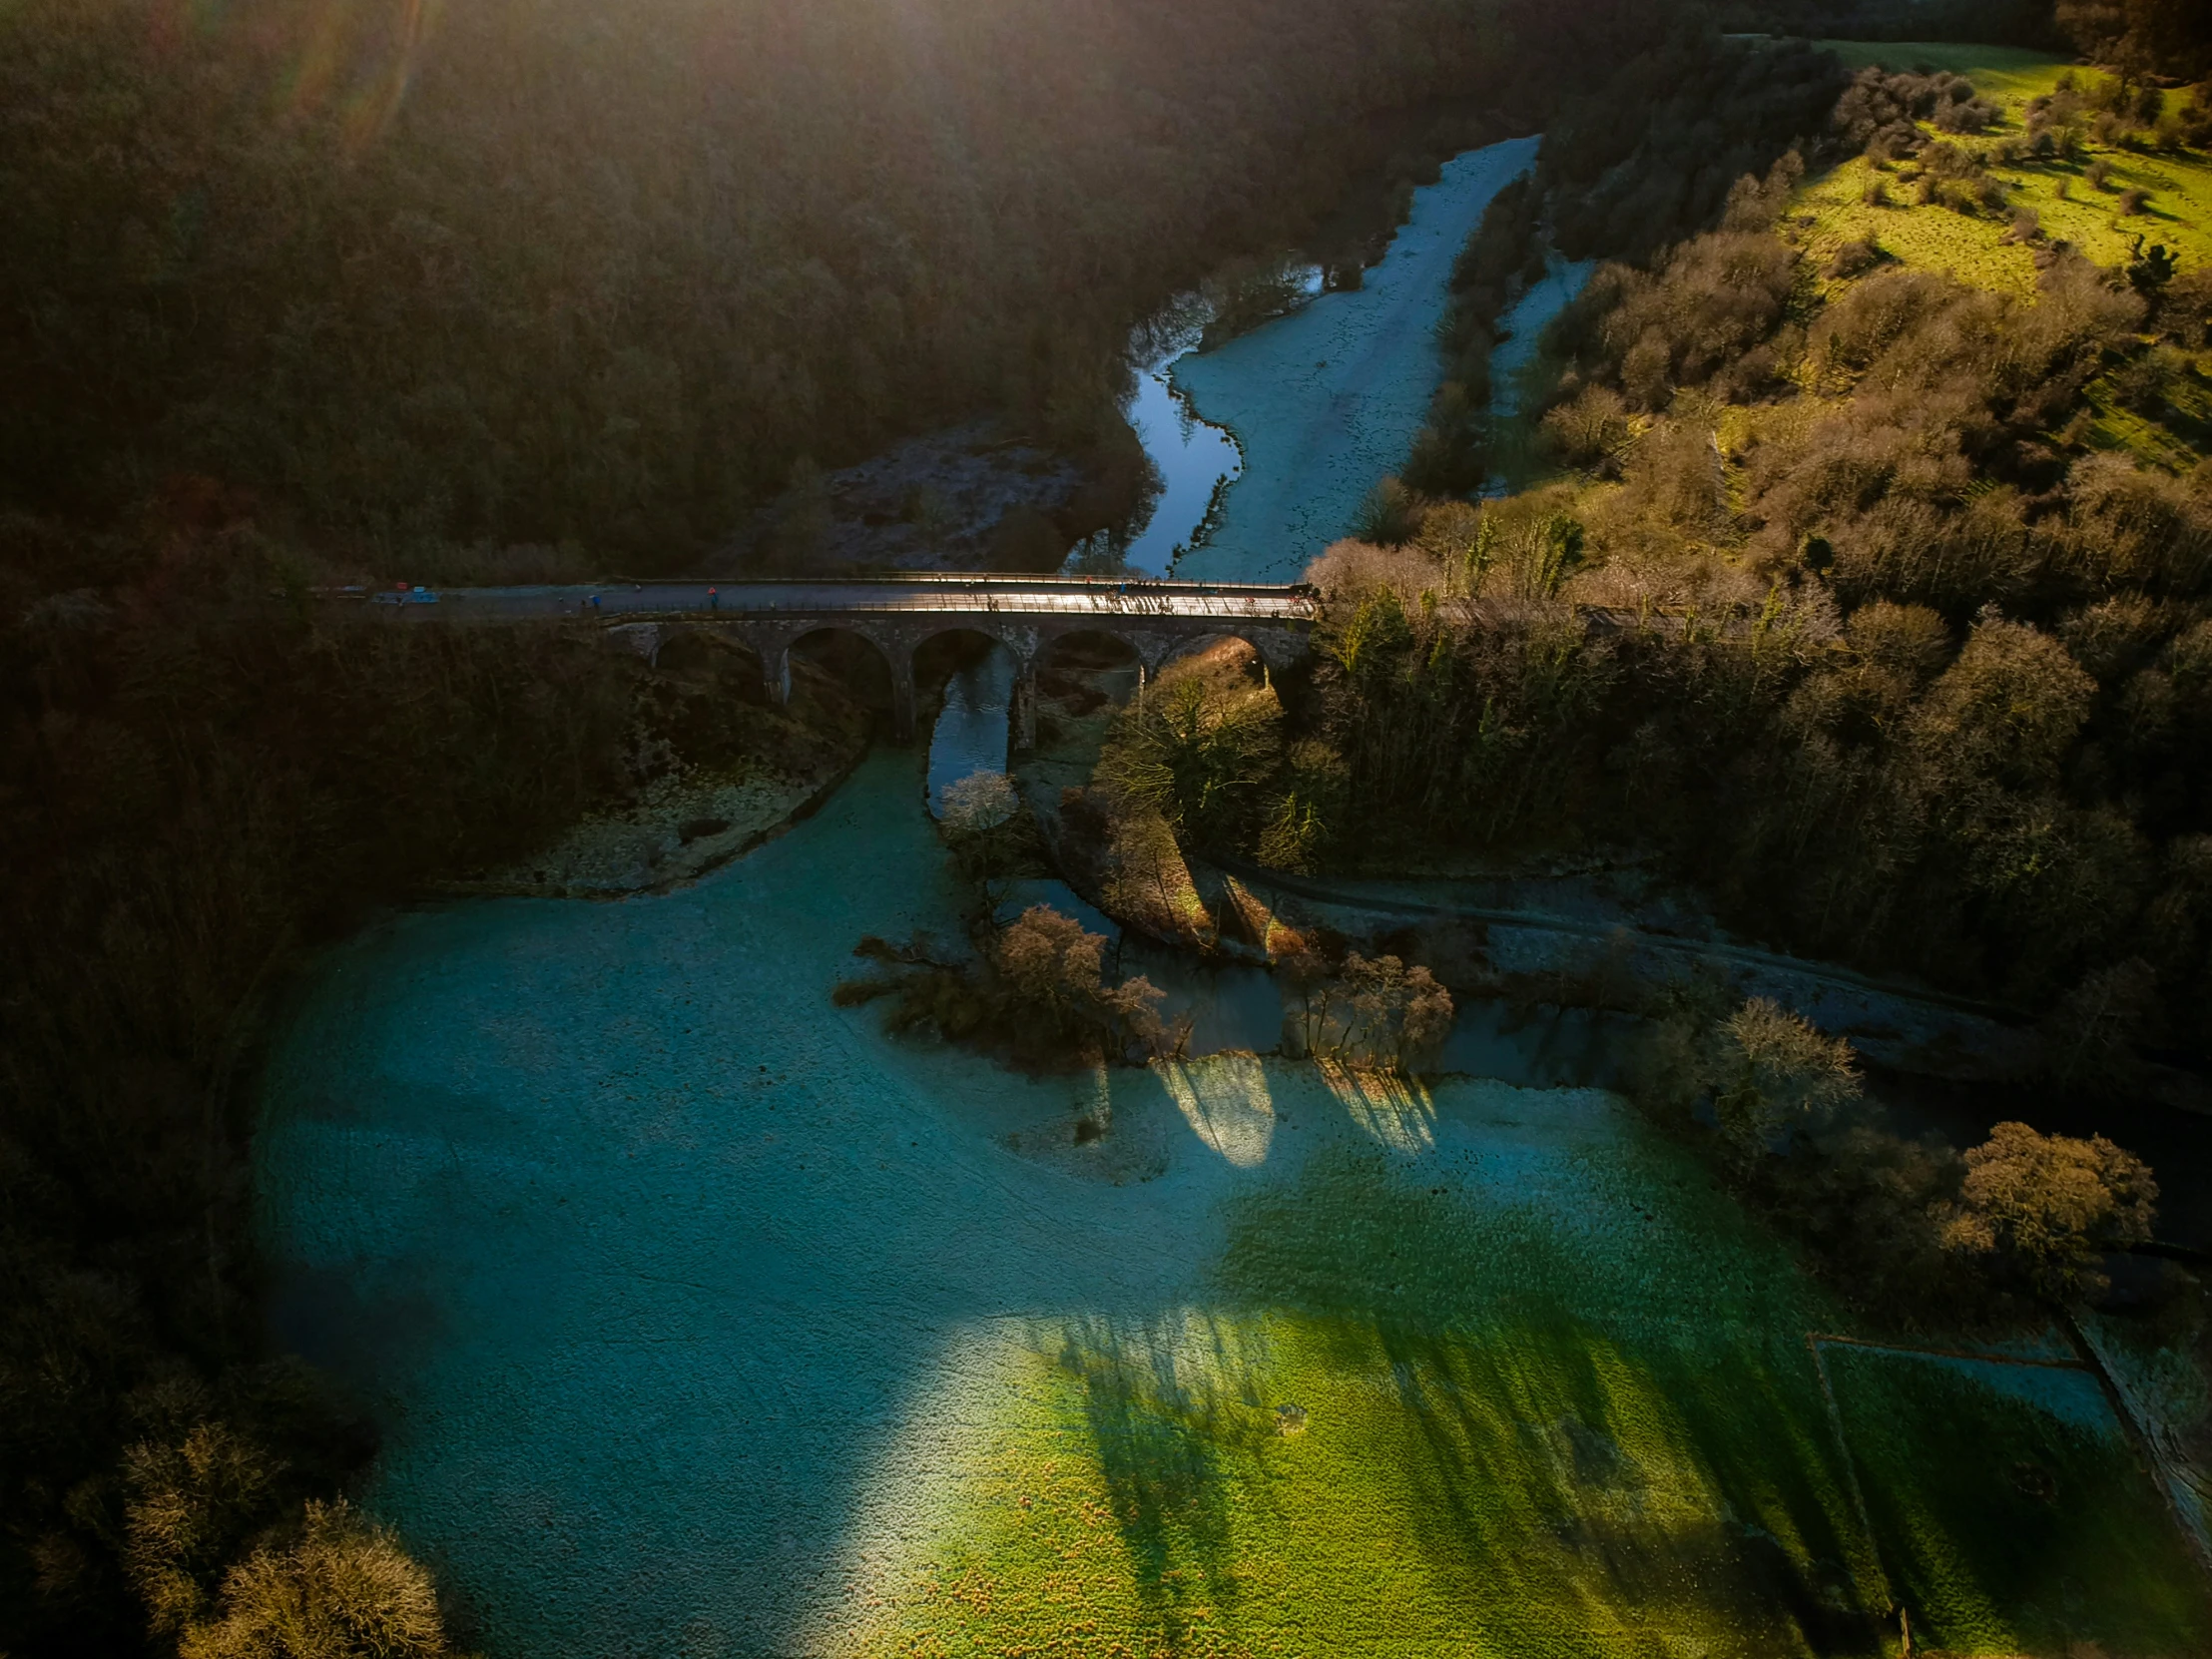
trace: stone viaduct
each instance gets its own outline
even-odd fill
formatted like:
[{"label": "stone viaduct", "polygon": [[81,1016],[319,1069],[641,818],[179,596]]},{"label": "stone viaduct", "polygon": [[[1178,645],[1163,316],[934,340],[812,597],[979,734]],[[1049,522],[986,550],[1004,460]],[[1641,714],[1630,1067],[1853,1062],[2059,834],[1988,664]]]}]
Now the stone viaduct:
[{"label": "stone viaduct", "polygon": [[[1202,643],[1233,636],[1250,644],[1273,671],[1286,670],[1307,654],[1319,606],[1311,590],[1301,587],[1067,578],[984,576],[687,584],[598,591],[577,600],[577,608],[599,616],[609,641],[654,661],[668,641],[688,632],[710,632],[744,643],[759,656],[770,695],[781,703],[792,695],[792,651],[813,636],[839,631],[866,640],[889,667],[895,731],[901,740],[912,737],[916,718],[915,654],[930,640],[953,633],[977,634],[1005,646],[1017,668],[1011,723],[1017,748],[1034,745],[1036,667],[1056,642],[1077,635],[1106,635],[1130,648],[1148,678],[1178,655]],[[497,603],[491,590],[440,596],[483,616]]]}]

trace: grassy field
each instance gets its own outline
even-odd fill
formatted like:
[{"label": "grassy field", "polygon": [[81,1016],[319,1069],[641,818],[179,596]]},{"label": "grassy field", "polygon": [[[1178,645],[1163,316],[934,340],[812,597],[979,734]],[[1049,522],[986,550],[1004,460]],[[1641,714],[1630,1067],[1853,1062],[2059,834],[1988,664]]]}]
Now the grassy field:
[{"label": "grassy field", "polygon": [[[1898,266],[1945,272],[1979,286],[2031,297],[2038,275],[2033,248],[2010,235],[2015,212],[2032,212],[2048,243],[2067,243],[2097,264],[2117,268],[2132,258],[2138,240],[2177,251],[2184,271],[2212,264],[2212,157],[2198,152],[2143,153],[2091,143],[2077,159],[2005,163],[1996,158],[2005,142],[2023,136],[2025,104],[2052,90],[2069,69],[2086,80],[2097,74],[2053,57],[2014,48],[1937,43],[1879,43],[1826,41],[1853,68],[1881,65],[1894,70],[1943,70],[1963,75],[2004,112],[2000,124],[1985,134],[1952,141],[1991,157],[1989,172],[2006,187],[2007,207],[1970,213],[1913,202],[1913,188],[1861,156],[1807,182],[1794,205],[1788,231],[1807,252],[1814,270],[1823,273],[1846,243],[1871,242]],[[2093,423],[2083,436],[2098,447],[2124,449],[2146,463],[2185,471],[2212,446],[2212,399],[2201,380],[2177,382],[2174,408],[2162,424],[2122,405],[2108,378],[2088,388]],[[2138,212],[2124,213],[2122,195],[2135,189],[2149,193]],[[2102,189],[2089,181],[2089,169],[2099,163],[2109,170]],[[1878,180],[1890,199],[1879,205],[1866,199]],[[1834,292],[1844,281],[1823,276],[1823,289]]]},{"label": "grassy field", "polygon": [[1002,1410],[960,1478],[963,1501],[857,1652],[918,1654],[1412,1654],[1768,1656],[1896,1651],[1896,1604],[1910,1608],[1923,1640],[1959,1654],[2199,1654],[2212,1640],[2212,1614],[2182,1544],[2087,1372],[2044,1365],[1935,1363],[1884,1349],[1828,1346],[1817,1364],[1809,1332],[1841,1314],[1681,1156],[1589,1097],[1553,1096],[1566,1121],[1512,1122],[1533,1096],[1439,1095],[1438,1139],[1419,1154],[1335,1142],[1289,1183],[1238,1199],[1208,1305],[1144,1320],[1042,1321],[1006,1355]]},{"label": "grassy field", "polygon": [[[2181,251],[2185,270],[2212,261],[2212,158],[2196,152],[2141,154],[2091,143],[2081,160],[1991,166],[2008,187],[2012,207],[2035,212],[2048,239],[2068,242],[2094,262],[2109,266],[2125,262],[2137,236]],[[1861,156],[1808,185],[1798,210],[1818,217],[1805,244],[1821,265],[1844,243],[1868,238],[1907,266],[1945,270],[1979,285],[2032,293],[2036,272],[2030,248],[2006,241],[2011,212],[1966,215],[1940,207],[1912,205],[1891,174],[1892,207],[1869,206],[1862,198],[1879,171]],[[2028,100],[2052,90],[2069,63],[2018,49],[1944,44],[1828,42],[1853,68],[1879,63],[1893,69],[1936,68],[1962,74],[2005,112],[2002,123],[1985,135],[1958,140],[1962,147],[1987,151],[2024,132],[2023,111]],[[2141,213],[2122,214],[2120,196],[2131,188],[2150,192]],[[2100,160],[2111,169],[2105,190],[2087,183],[2087,169]]]},{"label": "grassy field", "polygon": [[[911,756],[877,751],[813,819],[695,886],[609,905],[502,900],[406,913],[335,951],[273,1059],[259,1157],[281,1332],[374,1403],[388,1432],[363,1507],[397,1525],[472,1606],[501,1656],[1006,1655],[1794,1659],[1896,1651],[1898,1598],[1956,1652],[2187,1659],[2212,1651],[2212,1605],[2112,1420],[2019,1404],[2015,1374],[2079,1390],[2079,1373],[1983,1364],[1991,1384],[1896,1401],[1921,1376],[1809,1338],[1876,1340],[1686,1151],[1606,1092],[1451,1077],[1426,1088],[1250,1054],[1028,1079],[956,1050],[890,1039],[874,1010],[830,1003],[861,933],[950,935],[960,919]],[[1976,1504],[2026,1457],[2052,1472],[2062,1523],[2021,1571]],[[2025,1356],[2069,1352],[2030,1331]]]},{"label": "grassy field", "polygon": [[2090,1628],[2108,1650],[2127,1653],[2188,1651],[2205,1636],[2193,1567],[2161,1497],[2139,1468],[2092,1373],[2078,1369],[1965,1361],[1905,1351],[1830,1345],[1823,1356],[1892,1584],[1915,1613],[1918,1638],[1944,1650],[1969,1653],[2056,1652]]}]

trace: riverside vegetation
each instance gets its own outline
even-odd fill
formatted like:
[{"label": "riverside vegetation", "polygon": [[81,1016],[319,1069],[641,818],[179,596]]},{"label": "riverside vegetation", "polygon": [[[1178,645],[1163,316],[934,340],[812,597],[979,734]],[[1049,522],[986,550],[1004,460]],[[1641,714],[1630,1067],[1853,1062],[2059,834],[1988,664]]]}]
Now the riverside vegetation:
[{"label": "riverside vegetation", "polygon": [[[2157,232],[2186,252],[2122,242],[2112,266],[2006,215],[1994,171],[1979,196],[1945,182],[2009,165],[2085,174],[2109,151],[2184,173],[2212,132],[2212,92],[2143,93],[2138,72],[2048,71],[1989,91],[1947,70],[1844,69],[1826,52],[1681,37],[1660,69],[1637,69],[1553,128],[1531,182],[1501,195],[1463,257],[1443,345],[1465,372],[1446,383],[1405,470],[1371,496],[1361,539],[1336,546],[1311,572],[1327,600],[1319,672],[1295,688],[1185,674],[1119,722],[1094,786],[1128,815],[1153,814],[1184,846],[1293,870],[1417,867],[1469,857],[1647,846],[1741,932],[1796,952],[1898,970],[2042,1016],[2047,1088],[2120,1098],[2143,1085],[2145,1049],[2203,1063],[2212,956],[2212,477],[2197,416],[2212,266],[2193,263],[2212,219],[2179,199]],[[1860,1093],[1847,1061],[1785,1015],[1689,986],[1637,996],[1654,1034],[1640,1098],[1683,1133],[1710,1138],[1725,1172],[1873,1305],[1945,1319],[2003,1292],[2052,1296],[2095,1287],[2094,1253],[2147,1240],[2150,1174],[2110,1143],[2046,1142],[2014,1124],[1965,1158],[1836,1114]],[[1511,293],[1540,271],[1543,237],[1575,255],[1614,254],[1545,338],[1527,488],[1477,503],[1443,493],[1488,469],[1480,364]],[[2028,291],[1882,251],[1840,247],[1821,208],[1836,173],[1871,167],[1917,172],[1923,206],[1887,211],[2001,227],[2033,274]],[[2077,1207],[2057,1237],[1974,1208],[2013,1166],[2038,1168],[2044,1214]],[[2155,443],[2098,424],[2107,403],[2132,407]],[[1724,114],[1722,141],[1687,116],[1712,101]]]}]

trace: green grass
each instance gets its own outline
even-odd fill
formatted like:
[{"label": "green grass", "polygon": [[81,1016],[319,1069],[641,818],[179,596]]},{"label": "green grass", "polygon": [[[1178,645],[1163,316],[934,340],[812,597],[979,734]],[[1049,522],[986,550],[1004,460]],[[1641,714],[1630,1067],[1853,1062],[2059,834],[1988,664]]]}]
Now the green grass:
[{"label": "green grass", "polygon": [[[2032,250],[2007,238],[2015,211],[2033,211],[2047,241],[2067,243],[2100,266],[2120,267],[2131,257],[2137,238],[2178,251],[2184,271],[2212,264],[2212,157],[2198,152],[2147,154],[2092,144],[2079,160],[1992,164],[1990,171],[2008,187],[2008,206],[1969,214],[1913,201],[1913,187],[1859,156],[1806,183],[1795,202],[1785,231],[1805,250],[1814,270],[1823,273],[1845,243],[1871,241],[1897,266],[1947,273],[1971,284],[2031,298],[2038,275]],[[1853,69],[1879,63],[1895,69],[1936,68],[1964,75],[2004,110],[2002,123],[1986,134],[1952,139],[1964,148],[1986,152],[2024,133],[2024,106],[2074,67],[2064,60],[2015,48],[1937,43],[1877,43],[1826,41]],[[2124,449],[2145,463],[2186,471],[2205,451],[2202,412],[2186,405],[2159,421],[2119,407],[2101,382],[2089,392],[2094,419],[2087,440],[2101,447]],[[2141,213],[2122,213],[2121,194],[2132,188],[2151,193]],[[1875,180],[1883,180],[1893,201],[1869,206],[1864,195]],[[2088,183],[2087,168],[2100,160],[2110,168],[2107,189]],[[1847,284],[1824,276],[1823,288],[1832,293]]]},{"label": "green grass", "polygon": [[[1701,1655],[1713,1659],[1884,1652],[1895,1589],[1861,1517],[1808,1335],[1846,1317],[1677,1150],[1614,1112],[1604,1134],[1555,1135],[1509,1122],[1456,1151],[1343,1143],[1318,1151],[1296,1180],[1236,1197],[1203,1303],[1165,1314],[1040,1319],[1006,1349],[998,1406],[959,1479],[960,1512],[935,1524],[930,1556],[880,1611],[864,1651],[922,1654],[1431,1655]],[[2142,1656],[2202,1651],[2160,1631],[2203,1632],[2203,1596],[2121,1469],[2073,1494],[2088,1518],[2143,1552],[2128,1585],[2168,1572],[2166,1622],[2110,1623],[2153,1638],[2125,1650]],[[1985,1473],[1981,1444],[2018,1438],[2002,1396],[1941,1409],[1911,1455],[1968,1444],[1961,1483]],[[2064,1653],[2019,1586],[1999,1586],[1996,1617],[2036,1655]],[[1496,1093],[1517,1114],[1588,1113],[1587,1098]],[[1891,1447],[1866,1435],[1885,1503],[1897,1504]],[[1288,1069],[1270,1068],[1277,1106],[1308,1110]],[[1960,1558],[1982,1559],[1980,1522],[1963,1514]],[[1284,1405],[1304,1409],[1301,1432],[1277,1431]],[[2092,1549],[2076,1570],[2101,1573],[2107,1557]]]},{"label": "green grass", "polygon": [[[2212,261],[2212,158],[2196,152],[2148,155],[2092,144],[2081,162],[1995,166],[1992,171],[2009,185],[2013,206],[2036,212],[2047,238],[2067,241],[2096,263],[2114,266],[2129,257],[2136,236],[2180,250],[2185,269]],[[2032,292],[2036,270],[2028,248],[2002,243],[2012,212],[1968,216],[1947,208],[1913,205],[1909,191],[1859,157],[1807,184],[1796,211],[1817,216],[1804,244],[1822,267],[1844,242],[1869,238],[1907,266],[1945,270],[1978,285]],[[1825,42],[1855,68],[1878,62],[1900,69],[1928,65],[1964,75],[2005,111],[2002,123],[1987,134],[1952,140],[1972,150],[2024,133],[2024,105],[2052,89],[2070,63],[2019,49],[1942,44]],[[1896,206],[1865,206],[1861,195],[1875,177],[1888,177]],[[2133,187],[2152,193],[2143,213],[2122,215],[2119,194]],[[2110,190],[2098,191],[2083,177],[2089,164],[2100,159],[2110,165]]]},{"label": "green grass", "polygon": [[1895,71],[1944,71],[1969,77],[1983,95],[2017,104],[2049,91],[2070,62],[2025,48],[1950,42],[1879,42],[1828,40],[1818,43],[1834,53],[1852,70],[1879,66]]},{"label": "green grass", "polygon": [[1888,1569],[1924,1643],[1958,1653],[2067,1652],[2070,1644],[2095,1642],[2110,1653],[2178,1655],[2212,1651],[2212,1624],[2194,1567],[2166,1509],[2088,1372],[1950,1361],[1877,1350],[1830,1347],[1825,1351],[1842,1420]]}]

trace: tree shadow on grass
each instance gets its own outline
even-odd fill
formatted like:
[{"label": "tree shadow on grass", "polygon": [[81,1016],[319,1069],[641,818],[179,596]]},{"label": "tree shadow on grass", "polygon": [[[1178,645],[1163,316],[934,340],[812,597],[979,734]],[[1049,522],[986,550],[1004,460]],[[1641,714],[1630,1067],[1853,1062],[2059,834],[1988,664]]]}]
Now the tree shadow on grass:
[{"label": "tree shadow on grass", "polygon": [[[1494,1594],[1502,1562],[1521,1605],[1574,1611],[1582,1628],[1597,1629],[1629,1610],[1655,1627],[1726,1630],[1746,1653],[1831,1655],[1879,1653],[1880,1585],[1856,1582],[1850,1562],[1865,1551],[1846,1531],[1848,1496],[1828,1481],[1816,1403],[1785,1397],[1752,1356],[1713,1357],[1624,1344],[1586,1326],[1567,1321],[1438,1333],[1380,1323],[1371,1328],[1410,1426],[1392,1461],[1411,1512],[1440,1518],[1420,1533],[1435,1568]],[[1740,1365],[1721,1403],[1710,1397],[1716,1374]]]},{"label": "tree shadow on grass", "polygon": [[2212,1640],[2212,1600],[2170,1515],[2087,1372],[1946,1360],[1897,1351],[1832,1348],[1827,1359],[1841,1417],[1899,1594],[1924,1640],[1959,1650],[2058,1653],[2090,1641],[2111,1652],[2147,1655],[2202,1654]]},{"label": "tree shadow on grass", "polygon": [[1247,1332],[1200,1315],[1164,1314],[1137,1320],[1074,1318],[1061,1327],[1057,1366],[1082,1385],[1083,1414],[1140,1599],[1173,1647],[1181,1644],[1193,1611],[1203,1609],[1216,1624],[1233,1625],[1236,1599],[1228,1462],[1255,1453],[1274,1436],[1274,1414],[1263,1406],[1258,1379],[1262,1360]]},{"label": "tree shadow on grass", "polygon": [[1240,1302],[1286,1312],[1334,1376],[1387,1380],[1397,1409],[1369,1410],[1347,1426],[1349,1463],[1382,1489],[1436,1579],[1467,1609],[1468,1624],[1509,1647],[1633,1624],[1706,1641],[1713,1653],[1836,1655],[1879,1652],[1888,1590],[1856,1514],[1802,1331],[1703,1314],[1669,1317],[1664,1277],[1652,1276],[1639,1297],[1597,1284],[1588,1246],[1563,1241],[1556,1223],[1496,1206],[1475,1217],[1415,1166],[1365,1157],[1317,1161],[1300,1187],[1243,1205],[1233,1219],[1222,1277]]}]

